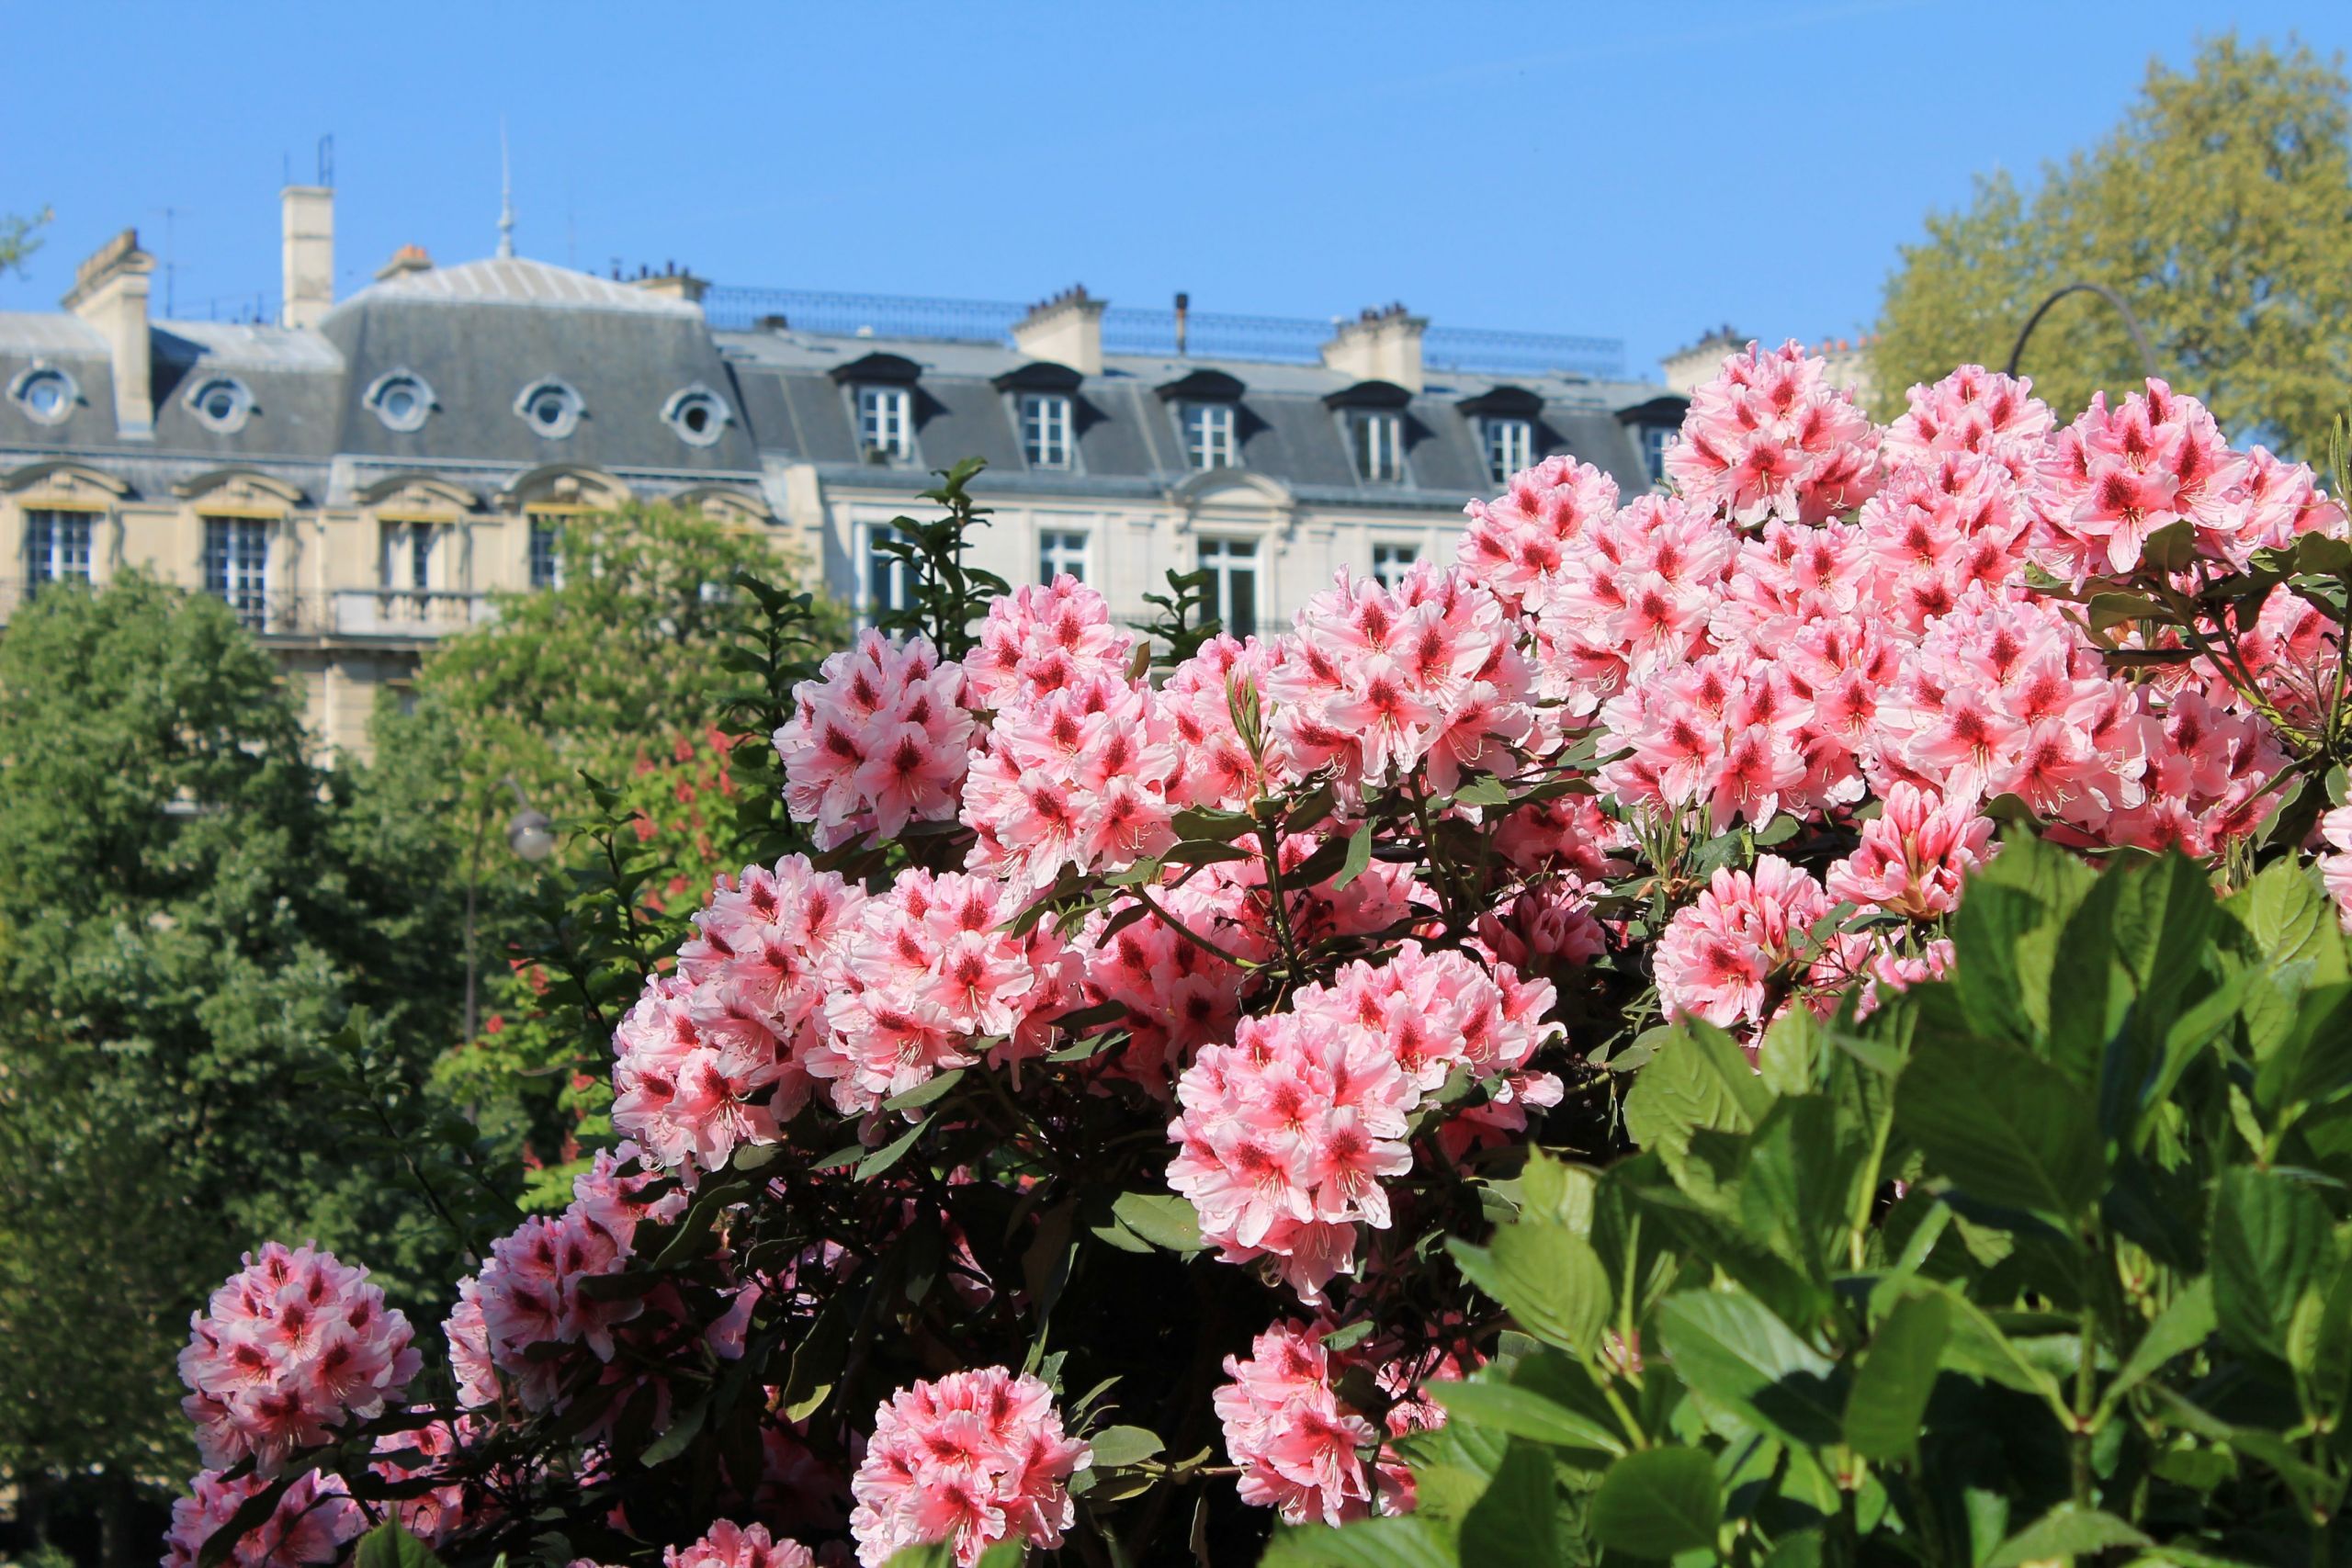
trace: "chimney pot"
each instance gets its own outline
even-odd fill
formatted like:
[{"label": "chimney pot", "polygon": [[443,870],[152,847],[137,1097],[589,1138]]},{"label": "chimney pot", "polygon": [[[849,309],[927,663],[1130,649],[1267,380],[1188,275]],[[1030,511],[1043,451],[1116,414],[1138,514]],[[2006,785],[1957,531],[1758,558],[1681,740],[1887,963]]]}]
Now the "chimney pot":
[{"label": "chimney pot", "polygon": [[1035,307],[1011,330],[1018,350],[1028,356],[1060,363],[1086,376],[1099,376],[1102,371],[1102,318],[1108,302],[1090,297],[1082,285],[1074,285]]},{"label": "chimney pot", "polygon": [[1336,321],[1332,338],[1322,347],[1325,367],[1360,380],[1386,380],[1418,394],[1424,387],[1422,340],[1428,325],[1427,319],[1411,315],[1400,301],[1385,308],[1363,308],[1354,321]]}]

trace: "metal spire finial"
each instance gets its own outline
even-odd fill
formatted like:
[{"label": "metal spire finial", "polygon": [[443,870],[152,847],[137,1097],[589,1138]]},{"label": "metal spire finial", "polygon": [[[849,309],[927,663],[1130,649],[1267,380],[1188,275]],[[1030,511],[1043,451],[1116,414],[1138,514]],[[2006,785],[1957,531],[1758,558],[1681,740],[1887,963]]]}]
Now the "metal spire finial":
[{"label": "metal spire finial", "polygon": [[511,170],[505,118],[502,115],[501,123],[502,190],[502,211],[499,222],[500,236],[497,254],[502,258],[512,258],[514,254],[514,215],[512,194]]}]

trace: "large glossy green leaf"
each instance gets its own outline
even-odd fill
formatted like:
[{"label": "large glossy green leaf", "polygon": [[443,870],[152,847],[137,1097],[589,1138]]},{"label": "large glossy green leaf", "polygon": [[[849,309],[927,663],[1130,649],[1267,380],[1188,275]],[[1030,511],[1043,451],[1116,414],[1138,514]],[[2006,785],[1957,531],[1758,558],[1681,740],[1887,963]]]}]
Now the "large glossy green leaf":
[{"label": "large glossy green leaf", "polygon": [[1713,1459],[1703,1450],[1681,1448],[1656,1448],[1630,1454],[1611,1467],[1590,1503],[1587,1522],[1593,1537],[1610,1550],[1645,1559],[1665,1560],[1687,1551],[1714,1549],[1722,1517],[1722,1502]]},{"label": "large glossy green leaf", "polygon": [[1942,1295],[1928,1292],[1902,1298],[1881,1320],[1863,1355],[1848,1398],[1844,1422],[1846,1443],[1867,1459],[1887,1461],[1909,1454],[1915,1447],[1950,1335],[1950,1308]]},{"label": "large glossy green leaf", "polygon": [[1591,1243],[1557,1223],[1530,1219],[1499,1227],[1485,1250],[1454,1241],[1451,1247],[1464,1275],[1507,1307],[1523,1330],[1548,1343],[1583,1355],[1593,1350],[1613,1302],[1609,1279]]},{"label": "large glossy green leaf", "polygon": [[426,1545],[395,1521],[388,1519],[363,1534],[356,1547],[353,1561],[354,1568],[442,1568],[441,1559]]},{"label": "large glossy green leaf", "polygon": [[2149,1537],[2122,1519],[2097,1510],[2080,1508],[2064,1503],[2002,1543],[1981,1568],[2019,1568],[2024,1563],[2091,1556],[2109,1548],[2123,1546],[2145,1547],[2150,1544]]},{"label": "large glossy green leaf", "polygon": [[2214,1316],[2225,1342],[2244,1353],[2285,1363],[2289,1359],[2288,1330],[2302,1302],[2334,1279],[2335,1265],[2329,1209],[2309,1185],[2283,1173],[2239,1167],[2225,1171],[2217,1186],[2210,1250]]},{"label": "large glossy green leaf", "polygon": [[1515,1438],[1485,1492],[1462,1519],[1458,1549],[1464,1563],[1492,1564],[1497,1568],[1557,1568],[1560,1554],[1557,1535],[1558,1495],[1552,1461],[1544,1448]]},{"label": "large glossy green leaf", "polygon": [[1640,1147],[1658,1149],[1673,1164],[1687,1151],[1693,1129],[1749,1132],[1768,1111],[1772,1098],[1736,1043],[1715,1027],[1691,1019],[1674,1028],[1641,1071],[1626,1099],[1624,1111],[1627,1129]]},{"label": "large glossy green leaf", "polygon": [[1462,1568],[1462,1561],[1429,1522],[1414,1516],[1358,1521],[1338,1529],[1314,1526],[1278,1530],[1260,1562],[1260,1568]]},{"label": "large glossy green leaf", "polygon": [[1623,1438],[1602,1424],[1532,1389],[1478,1378],[1464,1382],[1430,1384],[1429,1393],[1454,1419],[1494,1428],[1512,1436],[1555,1446],[1615,1457],[1626,1451]]},{"label": "large glossy green leaf", "polygon": [[2092,1104],[2086,1093],[2060,1069],[2014,1046],[1936,1036],[1919,1040],[1896,1088],[1896,1124],[1928,1154],[1928,1176],[1941,1178],[1984,1202],[2070,1222],[2097,1200],[2103,1176],[2103,1154]]},{"label": "large glossy green leaf", "polygon": [[1841,1440],[1846,1396],[1832,1362],[1808,1345],[1762,1303],[1743,1291],[1689,1291],[1668,1297],[1658,1308],[1658,1327],[1671,1365],[1690,1389],[1792,1443],[1817,1447]]},{"label": "large glossy green leaf", "polygon": [[1840,1114],[1827,1096],[1787,1095],[1774,1103],[1747,1144],[1745,1166],[1737,1179],[1738,1212],[1743,1228],[1817,1282],[1826,1284],[1831,1274],[1848,1266],[1848,1237],[1856,1205],[1855,1183],[1869,1152],[1867,1129]]},{"label": "large glossy green leaf", "polygon": [[2211,1279],[2201,1277],[2184,1288],[2147,1328],[2102,1395],[2103,1404],[2112,1408],[2132,1390],[2175,1359],[2197,1348],[2213,1332],[2216,1322]]}]

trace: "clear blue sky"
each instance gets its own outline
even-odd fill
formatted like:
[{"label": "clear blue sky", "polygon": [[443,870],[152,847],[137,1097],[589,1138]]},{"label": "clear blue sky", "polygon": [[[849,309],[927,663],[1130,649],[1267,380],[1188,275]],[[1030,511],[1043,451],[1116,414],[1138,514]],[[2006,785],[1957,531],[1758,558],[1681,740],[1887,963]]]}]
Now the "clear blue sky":
[{"label": "clear blue sky", "polygon": [[595,269],[673,260],[723,282],[1032,300],[1076,280],[1122,303],[1159,305],[1184,288],[1198,309],[1324,317],[1396,299],[1441,321],[1621,336],[1636,372],[1718,321],[1769,338],[1855,333],[1871,321],[1897,247],[1996,165],[2028,173],[2106,131],[2135,92],[2152,55],[2184,62],[2199,33],[2301,34],[2325,53],[2352,45],[2352,5],[1996,0],[1690,0],[1600,6],[1288,0],[849,5],[107,5],[0,0],[9,131],[0,139],[0,212],[54,206],[57,219],[25,276],[0,278],[0,309],[52,309],[79,258],[128,224],[162,257],[168,209],[177,309],[197,316],[277,287],[277,189],[288,168],[307,180],[322,133],[335,139],[340,289],[360,287],[400,243],[423,243],[444,264],[488,254],[496,241],[499,117],[509,119],[522,253]]}]

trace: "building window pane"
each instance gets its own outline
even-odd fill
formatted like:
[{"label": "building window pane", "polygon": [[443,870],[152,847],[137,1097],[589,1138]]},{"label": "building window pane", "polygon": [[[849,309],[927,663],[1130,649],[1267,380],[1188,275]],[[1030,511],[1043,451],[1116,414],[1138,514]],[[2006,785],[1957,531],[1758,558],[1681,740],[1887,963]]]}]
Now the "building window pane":
[{"label": "building window pane", "polygon": [[865,525],[865,544],[861,553],[860,599],[869,618],[906,609],[912,604],[916,571],[912,564],[881,547],[903,537],[899,531],[887,525],[875,524]]},{"label": "building window pane", "polygon": [[25,545],[28,584],[35,590],[49,582],[73,581],[88,583],[91,574],[92,516],[84,513],[40,510],[27,513]]},{"label": "building window pane", "polygon": [[203,570],[206,590],[230,605],[242,625],[257,631],[266,629],[266,584],[267,524],[257,520],[208,518],[204,520]]},{"label": "building window pane", "polygon": [[1678,434],[1677,427],[1664,425],[1643,426],[1643,442],[1645,468],[1653,484],[1663,484],[1666,479],[1665,453]]},{"label": "building window pane", "polygon": [[561,587],[562,578],[560,547],[562,527],[559,522],[534,516],[529,523],[528,555],[528,583],[533,591]]},{"label": "building window pane", "polygon": [[1385,588],[1394,589],[1418,558],[1418,549],[1416,546],[1400,544],[1374,544],[1372,548],[1372,577]]},{"label": "building window pane", "polygon": [[1049,394],[1024,394],[1020,400],[1021,426],[1024,453],[1034,468],[1062,469],[1070,467],[1071,441],[1071,401],[1067,396]]},{"label": "building window pane", "polygon": [[880,454],[893,460],[909,460],[913,455],[910,391],[900,387],[858,387],[856,396],[860,435],[863,446],[869,454]]},{"label": "building window pane", "polygon": [[1089,581],[1089,535],[1083,532],[1065,531],[1046,531],[1040,534],[1039,582],[1049,585],[1060,575],[1068,575],[1080,582]]},{"label": "building window pane", "polygon": [[1200,566],[1213,574],[1213,607],[1223,630],[1235,637],[1254,636],[1258,623],[1258,546],[1253,540],[1204,539],[1200,546]]},{"label": "building window pane", "polygon": [[1228,403],[1193,403],[1182,406],[1182,422],[1188,463],[1196,471],[1238,466],[1235,406]]},{"label": "building window pane", "polygon": [[382,525],[382,553],[379,583],[384,590],[402,592],[390,606],[409,616],[421,619],[425,614],[424,595],[434,585],[433,558],[440,532],[432,524],[419,523],[387,523]]},{"label": "building window pane", "polygon": [[1490,479],[1497,484],[1506,483],[1512,476],[1533,465],[1532,422],[1523,419],[1490,418],[1483,422],[1484,445]]},{"label": "building window pane", "polygon": [[1351,415],[1350,423],[1359,477],[1369,482],[1395,483],[1402,479],[1402,418],[1398,413],[1384,411],[1358,411]]}]

